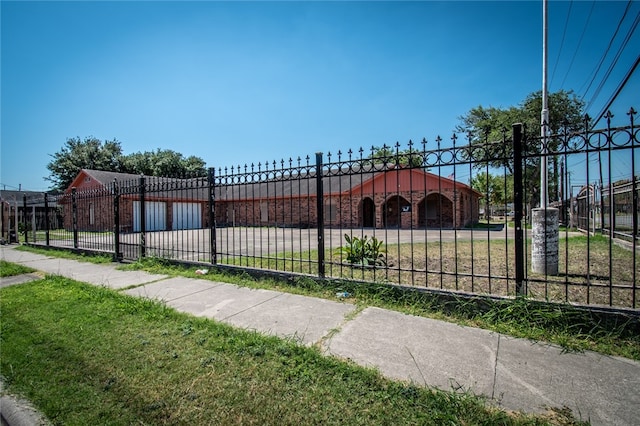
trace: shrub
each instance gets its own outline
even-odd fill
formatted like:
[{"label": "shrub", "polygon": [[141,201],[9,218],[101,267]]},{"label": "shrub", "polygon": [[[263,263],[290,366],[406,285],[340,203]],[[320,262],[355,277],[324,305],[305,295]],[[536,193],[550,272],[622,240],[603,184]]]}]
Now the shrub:
[{"label": "shrub", "polygon": [[340,247],[340,251],[346,258],[347,262],[358,265],[367,266],[383,266],[386,264],[383,253],[383,242],[375,237],[370,238],[366,235],[361,238],[355,236],[351,237],[347,234],[345,234],[346,245]]}]

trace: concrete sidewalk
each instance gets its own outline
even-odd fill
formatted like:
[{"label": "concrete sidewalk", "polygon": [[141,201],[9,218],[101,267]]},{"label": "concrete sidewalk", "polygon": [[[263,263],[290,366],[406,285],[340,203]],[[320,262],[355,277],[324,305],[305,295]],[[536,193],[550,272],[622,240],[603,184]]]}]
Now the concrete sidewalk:
[{"label": "concrete sidewalk", "polygon": [[[534,413],[545,411],[546,407],[569,407],[577,418],[590,421],[595,425],[640,425],[640,362],[592,353],[565,353],[559,347],[506,336],[488,331],[376,308],[367,308],[359,312],[347,301],[333,301],[266,290],[253,290],[229,284],[196,279],[174,278],[142,272],[117,271],[116,265],[97,265],[39,255],[15,250],[11,247],[2,247],[2,259],[51,274],[56,274],[97,285],[105,286],[135,296],[162,300],[169,306],[184,312],[267,334],[296,339],[306,345],[317,345],[327,354],[352,360],[361,365],[376,367],[386,377],[449,390],[465,390],[484,395],[501,408]],[[11,283],[7,278],[0,285]]]}]

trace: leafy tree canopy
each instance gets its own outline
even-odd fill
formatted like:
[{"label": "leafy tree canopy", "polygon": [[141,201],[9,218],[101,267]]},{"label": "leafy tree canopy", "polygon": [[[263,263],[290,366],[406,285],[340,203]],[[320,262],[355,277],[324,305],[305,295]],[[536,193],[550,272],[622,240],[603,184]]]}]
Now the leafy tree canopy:
[{"label": "leafy tree canopy", "polygon": [[79,137],[67,139],[65,145],[55,154],[51,155],[52,159],[47,165],[50,175],[44,178],[52,183],[52,189],[59,190],[63,190],[67,188],[82,169],[91,169],[113,171],[120,171],[122,155],[121,143],[116,140],[103,142],[91,136],[83,139]]},{"label": "leafy tree canopy", "polygon": [[81,169],[90,169],[155,176],[179,177],[184,176],[204,176],[206,172],[206,164],[201,158],[194,156],[185,157],[181,154],[172,150],[158,150],[150,152],[139,152],[123,156],[121,143],[116,140],[103,142],[94,137],[76,138],[68,138],[61,150],[52,155],[52,160],[46,165],[51,174],[45,179],[53,183],[52,189],[63,191],[70,185]]},{"label": "leafy tree canopy", "polygon": [[193,175],[202,176],[206,174],[206,164],[201,158],[194,156],[185,157],[180,153],[170,150],[165,150],[157,149],[156,151],[148,152],[138,152],[124,157],[122,163],[122,171],[127,173],[140,174],[151,176],[195,176]]},{"label": "leafy tree canopy", "polygon": [[[496,167],[507,166],[512,172],[512,163],[504,160],[511,158],[513,154],[512,145],[500,143],[505,132],[511,132],[513,123],[524,123],[526,135],[529,140],[535,140],[541,135],[541,125],[542,93],[540,91],[529,94],[520,105],[510,107],[505,109],[501,108],[477,106],[459,118],[460,123],[455,130],[470,135],[470,144],[476,146],[482,145],[484,150],[480,158],[490,158],[489,164]],[[583,109],[585,104],[571,91],[560,91],[549,94],[548,102],[549,110],[549,126],[552,134],[560,133],[564,129],[570,132],[578,131],[584,127]],[[554,149],[557,145],[557,140],[552,140],[550,148]],[[478,157],[478,152],[474,152],[474,156]]]},{"label": "leafy tree canopy", "polygon": [[471,182],[471,187],[484,195],[485,209],[485,214],[488,218],[490,210],[490,206],[504,206],[512,200],[513,196],[513,175],[493,175],[485,171],[477,174],[472,177]]},{"label": "leafy tree canopy", "polygon": [[[459,118],[460,122],[455,131],[468,133],[470,142],[467,155],[478,161],[475,166],[480,167],[490,166],[497,168],[506,167],[510,174],[513,173],[513,147],[511,143],[504,143],[504,134],[509,136],[513,123],[523,123],[525,127],[525,137],[529,142],[527,148],[529,152],[540,150],[539,138],[541,133],[542,92],[530,93],[520,105],[507,108],[500,108],[477,106]],[[549,113],[549,124],[551,135],[558,134],[564,131],[571,133],[584,129],[584,119],[583,115],[584,103],[571,91],[560,91],[549,95],[548,101]],[[539,197],[539,163],[531,156],[524,168],[526,186],[525,190],[528,195],[529,203],[533,206]],[[558,180],[557,162],[555,157],[552,162],[553,169],[549,186],[557,192]],[[559,138],[550,138],[549,147],[551,151],[558,148]]]},{"label": "leafy tree canopy", "polygon": [[372,152],[368,159],[369,160],[376,163],[383,162],[387,162],[391,164],[397,164],[401,166],[420,167],[422,164],[422,157],[419,152],[410,149],[398,150],[395,147],[385,146],[379,147],[372,147]]}]

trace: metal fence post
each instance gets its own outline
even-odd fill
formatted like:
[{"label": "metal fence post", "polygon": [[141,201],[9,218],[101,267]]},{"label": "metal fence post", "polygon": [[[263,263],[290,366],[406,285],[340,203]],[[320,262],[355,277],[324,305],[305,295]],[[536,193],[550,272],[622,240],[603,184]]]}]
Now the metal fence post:
[{"label": "metal fence post", "polygon": [[72,189],[72,220],[73,242],[74,248],[78,250],[78,222],[77,199],[77,191],[74,186]]},{"label": "metal fence post", "polygon": [[513,131],[514,163],[513,167],[514,185],[514,214],[515,236],[515,267],[516,293],[519,297],[525,295],[524,282],[524,267],[525,263],[524,240],[524,234],[522,225],[523,213],[523,182],[522,151],[523,127],[521,123],[517,123],[512,125]]},{"label": "metal fence post", "polygon": [[215,169],[211,167],[208,172],[209,203],[209,217],[210,251],[210,258],[211,264],[216,265],[217,263],[217,250],[216,231],[215,208]]},{"label": "metal fence post", "polygon": [[114,217],[114,261],[118,262],[118,261],[122,260],[122,255],[120,251],[120,214],[119,216],[120,200],[119,187],[116,179],[114,179],[113,186],[113,203],[114,211],[113,209]]},{"label": "metal fence post", "polygon": [[[5,228],[5,203],[4,201],[0,201],[0,239],[4,239],[6,229]],[[8,232],[7,235],[6,241],[10,241],[9,237]]]},{"label": "metal fence post", "polygon": [[28,242],[28,223],[29,223],[27,219],[27,201],[26,194],[23,194],[23,222],[24,234],[25,244],[29,243]]},{"label": "metal fence post", "polygon": [[316,197],[317,201],[316,205],[317,211],[317,222],[318,244],[318,274],[320,278],[325,278],[325,269],[324,224],[324,211],[323,207],[324,203],[322,175],[323,167],[323,154],[319,151],[316,155]]},{"label": "metal fence post", "polygon": [[50,228],[49,213],[48,198],[48,194],[44,192],[44,205],[45,233],[45,238],[46,246],[50,246]]},{"label": "metal fence post", "polygon": [[31,227],[33,238],[33,242],[36,243],[37,241],[36,233],[37,227],[36,206],[34,203],[31,207]]},{"label": "metal fence post", "polygon": [[140,175],[139,182],[140,193],[139,196],[140,205],[139,209],[140,227],[139,252],[139,257],[143,259],[146,255],[146,219],[145,196],[145,177]]}]

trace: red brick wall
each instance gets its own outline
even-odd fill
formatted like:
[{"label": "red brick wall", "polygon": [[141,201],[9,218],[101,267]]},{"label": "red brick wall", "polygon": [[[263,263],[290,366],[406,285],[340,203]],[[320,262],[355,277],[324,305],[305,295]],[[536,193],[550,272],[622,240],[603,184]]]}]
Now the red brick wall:
[{"label": "red brick wall", "polygon": [[[358,227],[363,225],[362,208],[361,202],[365,198],[373,199],[375,206],[374,224],[378,228],[383,228],[386,222],[392,227],[397,226],[398,220],[402,229],[417,228],[421,227],[419,204],[429,194],[414,192],[401,192],[394,194],[382,194],[368,195],[364,194],[344,195],[336,195],[324,198],[324,217],[326,226]],[[279,198],[277,199],[232,201],[216,200],[216,221],[219,226],[317,226],[316,197],[302,197],[300,198]],[[451,224],[455,227],[462,227],[478,220],[478,212],[479,200],[470,190],[459,190],[456,202],[451,208],[442,212],[442,222]],[[405,212],[396,211],[398,194],[408,203],[411,211]],[[453,201],[453,189],[446,189],[441,192],[448,200]],[[440,219],[435,223],[427,223],[427,226],[440,226]],[[265,207],[267,212],[265,221],[264,211]],[[470,206],[473,202],[473,212]],[[401,200],[403,206],[405,201]]]}]

